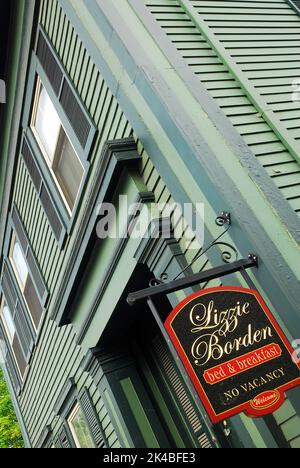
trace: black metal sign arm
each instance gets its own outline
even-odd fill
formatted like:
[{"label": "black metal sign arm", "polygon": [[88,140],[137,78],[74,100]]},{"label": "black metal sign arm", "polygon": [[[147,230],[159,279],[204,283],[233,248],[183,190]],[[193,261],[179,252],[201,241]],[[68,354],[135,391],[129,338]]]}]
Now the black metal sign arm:
[{"label": "black metal sign arm", "polygon": [[126,300],[131,307],[142,301],[145,301],[150,298],[154,298],[165,294],[166,295],[176,291],[181,290],[219,278],[232,274],[256,267],[258,266],[258,257],[252,254],[246,259],[242,259],[235,262],[217,267],[210,270],[195,274],[191,276],[179,279],[165,284],[161,284],[129,294]]}]

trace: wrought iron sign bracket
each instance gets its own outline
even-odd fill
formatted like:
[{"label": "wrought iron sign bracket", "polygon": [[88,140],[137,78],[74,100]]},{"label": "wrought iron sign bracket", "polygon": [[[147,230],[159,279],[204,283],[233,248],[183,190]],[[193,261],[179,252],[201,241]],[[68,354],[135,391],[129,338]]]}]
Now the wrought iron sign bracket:
[{"label": "wrought iron sign bracket", "polygon": [[[251,254],[246,259],[242,259],[233,263],[222,265],[213,269],[190,276],[185,278],[177,279],[165,284],[159,280],[157,285],[128,295],[127,301],[130,306],[134,306],[143,301],[147,302],[149,308],[162,334],[170,352],[182,375],[189,391],[201,413],[203,420],[203,429],[211,442],[212,446],[218,447],[219,443],[214,432],[212,423],[209,418],[207,413],[195,389],[193,384],[186,371],[170,338],[154,302],[154,299],[160,296],[170,294],[170,293],[203,283],[238,272],[246,274],[247,269],[258,267],[258,256]],[[228,223],[226,220],[223,224]]]},{"label": "wrought iron sign bracket", "polygon": [[[213,425],[208,415],[182,362],[170,338],[154,301],[158,297],[199,285],[204,284],[212,280],[224,277],[238,272],[239,271],[249,285],[251,280],[248,276],[246,270],[259,267],[259,260],[257,255],[251,254],[246,258],[229,263],[231,256],[227,251],[223,253],[222,258],[225,263],[215,268],[188,276],[183,278],[181,276],[200,258],[209,251],[212,247],[221,245],[232,248],[229,244],[224,243],[219,241],[227,234],[232,225],[232,218],[229,212],[223,211],[217,218],[215,222],[220,227],[225,227],[224,232],[220,235],[206,248],[176,277],[172,281],[168,281],[168,275],[163,273],[160,279],[154,278],[150,283],[148,288],[128,294],[127,301],[130,306],[134,306],[142,302],[146,302],[161,332],[167,346],[182,375],[186,385],[198,408],[203,419],[203,429],[210,441],[211,445],[216,447],[220,445],[213,429]],[[238,253],[233,249],[237,257]]]},{"label": "wrought iron sign bracket", "polygon": [[216,220],[216,224],[219,226],[223,226],[226,225],[231,226],[232,224],[232,220],[231,213],[223,211],[220,216],[218,216]]},{"label": "wrought iron sign bracket", "polygon": [[131,307],[142,301],[146,301],[151,298],[162,296],[197,285],[219,278],[224,277],[239,272],[243,272],[248,269],[258,267],[258,257],[251,253],[246,259],[242,259],[232,263],[219,266],[210,270],[195,274],[191,276],[175,280],[168,283],[163,283],[129,294],[127,298],[127,302]]}]

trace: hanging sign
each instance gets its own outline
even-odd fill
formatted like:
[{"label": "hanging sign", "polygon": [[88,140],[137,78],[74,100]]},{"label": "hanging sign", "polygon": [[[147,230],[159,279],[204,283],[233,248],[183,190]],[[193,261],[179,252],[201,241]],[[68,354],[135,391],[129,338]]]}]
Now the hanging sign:
[{"label": "hanging sign", "polygon": [[262,417],[277,410],[285,400],[285,391],[300,385],[300,366],[296,365],[292,359],[293,349],[270,311],[257,291],[233,287],[221,287],[219,288],[207,289],[192,295],[179,304],[169,316],[165,325],[175,347],[213,423],[221,421],[242,412],[252,417]]}]

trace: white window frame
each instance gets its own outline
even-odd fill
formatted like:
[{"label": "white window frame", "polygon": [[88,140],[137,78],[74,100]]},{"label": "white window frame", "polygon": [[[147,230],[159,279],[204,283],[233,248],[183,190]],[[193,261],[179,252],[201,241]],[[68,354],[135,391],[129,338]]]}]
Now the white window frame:
[{"label": "white window frame", "polygon": [[[11,336],[10,332],[8,328],[9,328],[4,317],[4,308],[7,307],[11,316],[12,324],[13,322],[13,317],[8,305],[7,304],[4,297],[2,297],[1,300],[0,314],[3,325],[10,344],[12,345],[14,337],[16,333],[16,328],[15,331],[13,338],[11,338]],[[14,327],[15,329],[15,326]]]},{"label": "white window frame", "polygon": [[[33,319],[32,314],[27,302],[25,295],[25,290],[28,277],[30,273],[25,256],[22,251],[22,249],[19,241],[15,232],[13,231],[11,239],[10,247],[9,252],[9,257],[10,263],[12,267],[23,297],[33,326],[36,334],[38,332],[38,328],[35,324]],[[24,286],[21,279],[17,268],[14,261],[13,254],[14,249],[16,241],[19,245],[22,253],[24,257],[25,262],[27,266],[28,273],[27,274],[26,280]],[[31,280],[32,282],[32,277]]]},{"label": "white window frame", "polygon": [[[13,338],[11,341],[10,335],[9,331],[8,333],[7,325],[4,319],[3,312],[5,306],[7,307],[10,313],[13,322],[13,318],[12,313],[4,297],[5,296],[2,296],[0,302],[0,318],[2,323],[4,327],[5,333],[9,342],[10,346],[12,352],[14,357],[14,361],[18,369],[20,378],[22,383],[24,382],[25,377],[27,373],[28,366],[24,373],[23,377],[18,362],[18,361],[13,348]],[[15,335],[17,333],[15,328]]]},{"label": "white window frame", "polygon": [[[19,241],[18,240],[16,233],[13,231],[10,245],[9,256],[10,261],[12,266],[20,288],[22,292],[22,294],[24,294],[25,286],[26,286],[27,278],[29,274],[29,269],[26,260],[25,255],[23,254],[21,246]],[[19,274],[19,272],[14,260],[13,254],[16,243],[18,243],[18,244],[20,248],[25,262],[27,267],[28,272],[26,277],[25,284],[23,284]]]},{"label": "white window frame", "polygon": [[[79,442],[78,437],[75,430],[73,425],[72,422],[79,412],[81,412],[85,420],[86,420],[86,419],[79,403],[77,402],[74,407],[70,415],[67,420],[68,426],[70,430],[76,446],[78,448],[82,448]],[[86,422],[87,428],[89,432],[94,448],[95,448],[92,435],[87,421]]]},{"label": "white window frame", "polygon": [[[48,168],[57,188],[69,215],[71,217],[75,207],[80,194],[82,185],[85,178],[85,169],[75,149],[73,144],[66,131],[59,117],[61,127],[68,139],[81,166],[82,170],[82,176],[80,185],[77,192],[73,207],[71,207],[67,199],[63,189],[55,172],[52,167],[55,161],[56,156],[54,153],[53,161],[50,160],[49,156],[46,151],[40,138],[37,130],[35,124],[41,90],[42,86],[48,95],[50,97],[40,77],[37,74],[37,78],[35,88],[35,93],[32,112],[31,115],[30,127],[41,151]],[[59,140],[59,135],[55,146],[57,147]]]}]

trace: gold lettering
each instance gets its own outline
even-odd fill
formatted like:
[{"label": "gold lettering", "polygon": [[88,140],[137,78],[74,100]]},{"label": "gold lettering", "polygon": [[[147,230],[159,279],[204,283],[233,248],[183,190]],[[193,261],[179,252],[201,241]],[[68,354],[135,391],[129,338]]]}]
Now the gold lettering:
[{"label": "gold lettering", "polygon": [[266,376],[262,376],[244,384],[241,384],[240,388],[246,393],[247,393],[258,388],[262,387],[275,380],[277,380],[284,376],[285,374],[284,368],[279,368],[269,373],[264,375]]},{"label": "gold lettering", "polygon": [[267,327],[262,330],[253,330],[252,324],[248,325],[247,333],[242,337],[237,338],[222,345],[220,344],[220,340],[223,336],[222,332],[221,337],[219,331],[212,333],[203,335],[196,339],[192,347],[191,351],[197,366],[203,366],[209,362],[210,360],[217,361],[221,360],[224,356],[229,356],[234,352],[238,352],[241,350],[251,347],[255,344],[264,341],[268,337],[272,337],[273,333],[271,327]]}]

